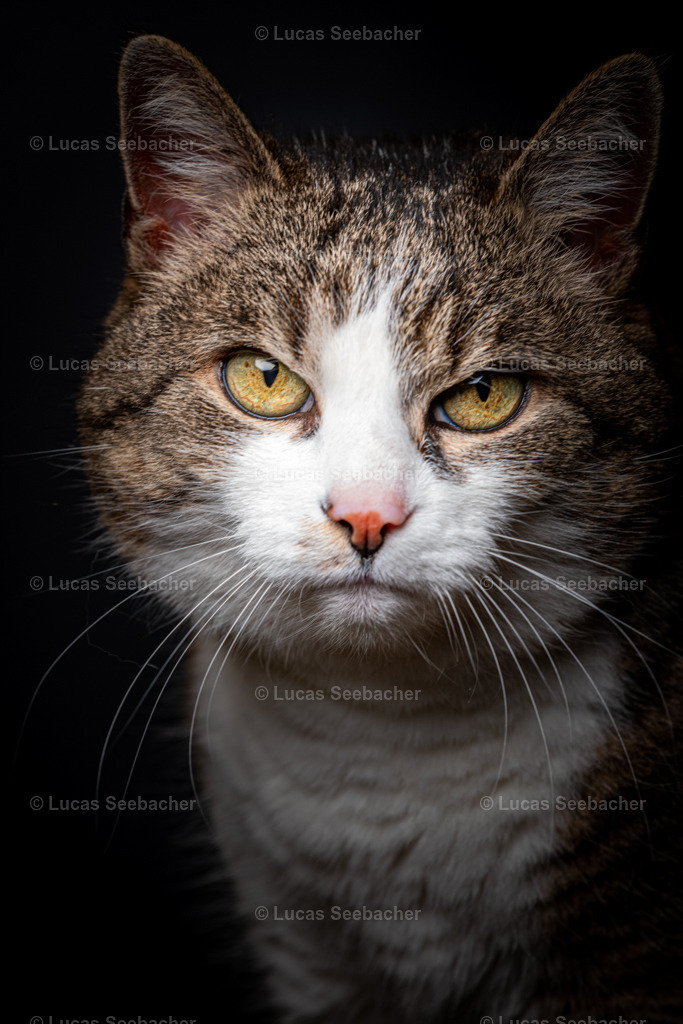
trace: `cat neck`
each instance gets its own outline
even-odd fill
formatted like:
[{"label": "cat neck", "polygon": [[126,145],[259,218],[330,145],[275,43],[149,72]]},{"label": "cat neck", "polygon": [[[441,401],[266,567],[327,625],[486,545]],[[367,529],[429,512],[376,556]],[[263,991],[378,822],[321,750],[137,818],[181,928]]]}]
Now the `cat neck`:
[{"label": "cat neck", "polygon": [[[288,836],[271,836],[273,849],[286,840],[295,851],[306,840],[305,816],[325,813],[331,792],[342,791],[360,772],[365,786],[370,778],[375,801],[396,789],[398,779],[404,779],[403,799],[410,790],[421,805],[435,798],[424,778],[434,776],[444,788],[438,814],[453,814],[454,792],[467,815],[474,814],[479,827],[490,828],[480,817],[481,800],[491,794],[506,801],[522,797],[552,803],[557,795],[573,797],[579,780],[608,735],[617,733],[616,714],[621,692],[617,663],[617,642],[613,640],[602,648],[577,648],[577,662],[569,657],[556,663],[563,688],[529,684],[529,690],[511,685],[504,700],[501,687],[486,700],[481,695],[490,684],[483,678],[468,702],[451,679],[450,701],[413,681],[411,698],[399,676],[384,679],[386,694],[370,696],[362,690],[377,688],[377,679],[335,677],[312,689],[274,672],[266,673],[256,659],[230,658],[217,674],[209,667],[215,651],[207,641],[195,654],[194,667],[196,740],[204,749],[216,825],[227,846],[233,845],[228,835],[244,826],[240,816],[259,804],[268,821],[278,821]],[[537,818],[545,842],[553,841],[553,815]],[[343,840],[339,827],[329,833],[330,851],[334,851]],[[502,828],[514,823],[511,815],[496,815]],[[288,808],[284,825],[279,809]]]},{"label": "cat neck", "polygon": [[545,657],[494,653],[494,648],[457,654],[441,645],[392,658],[310,654],[305,657],[281,659],[267,653],[245,655],[234,652],[225,660],[218,643],[206,637],[195,655],[192,674],[203,694],[228,691],[231,704],[251,705],[260,718],[275,708],[281,717],[294,720],[308,716],[312,707],[323,704],[342,709],[358,705],[364,715],[397,718],[443,715],[449,718],[471,718],[482,713],[511,720],[536,715],[537,709],[559,706],[570,719],[572,712],[587,706],[608,717],[619,704],[619,688],[614,684],[619,645],[616,638],[605,635],[595,636],[576,649],[545,650]]}]

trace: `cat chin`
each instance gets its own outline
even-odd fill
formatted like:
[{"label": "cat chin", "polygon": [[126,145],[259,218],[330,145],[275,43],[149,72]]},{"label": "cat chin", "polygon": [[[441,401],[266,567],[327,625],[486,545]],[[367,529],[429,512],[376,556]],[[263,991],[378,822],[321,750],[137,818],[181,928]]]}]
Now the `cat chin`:
[{"label": "cat chin", "polygon": [[278,605],[271,614],[235,630],[233,617],[219,615],[205,628],[205,635],[218,642],[222,653],[232,649],[236,654],[249,657],[255,654],[265,661],[282,661],[291,665],[323,664],[330,655],[347,657],[353,660],[370,657],[389,663],[408,652],[415,654],[415,644],[421,644],[433,638],[439,629],[437,615],[428,608],[423,610],[413,594],[412,599],[386,588],[339,587],[327,591],[314,591]]},{"label": "cat chin", "polygon": [[331,653],[365,657],[372,655],[391,660],[407,651],[415,653],[415,642],[423,642],[434,633],[437,622],[437,614],[422,608],[414,597],[379,585],[369,587],[361,584],[334,588],[328,591],[316,592],[304,598],[292,612],[289,624],[290,628],[282,638],[282,609],[277,624],[279,636],[273,645],[282,648],[283,641],[301,656],[302,648],[307,657],[319,654],[323,657]]}]

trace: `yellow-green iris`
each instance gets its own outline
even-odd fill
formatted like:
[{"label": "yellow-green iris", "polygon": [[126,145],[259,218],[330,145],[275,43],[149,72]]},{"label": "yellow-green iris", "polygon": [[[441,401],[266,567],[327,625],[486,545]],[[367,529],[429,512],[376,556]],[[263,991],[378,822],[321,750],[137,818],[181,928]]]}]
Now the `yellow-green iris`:
[{"label": "yellow-green iris", "polygon": [[235,402],[246,411],[256,416],[268,418],[281,418],[300,411],[311,395],[310,388],[300,377],[277,360],[253,351],[243,351],[228,359],[224,366],[225,385]]},{"label": "yellow-green iris", "polygon": [[452,423],[465,430],[476,431],[488,430],[501,425],[511,418],[520,406],[525,391],[524,380],[516,375],[481,372],[451,391],[441,403],[442,408],[447,417]]}]

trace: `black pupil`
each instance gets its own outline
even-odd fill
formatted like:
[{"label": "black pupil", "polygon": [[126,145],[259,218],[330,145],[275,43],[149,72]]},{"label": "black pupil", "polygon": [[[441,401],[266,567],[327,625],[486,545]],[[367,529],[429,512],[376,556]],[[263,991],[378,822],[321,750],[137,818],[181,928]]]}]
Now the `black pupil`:
[{"label": "black pupil", "polygon": [[471,382],[476,388],[478,396],[483,403],[487,402],[491,388],[491,379],[489,373],[482,373]]},{"label": "black pupil", "polygon": [[266,386],[270,388],[274,382],[279,372],[279,364],[275,362],[268,367],[260,367]]}]

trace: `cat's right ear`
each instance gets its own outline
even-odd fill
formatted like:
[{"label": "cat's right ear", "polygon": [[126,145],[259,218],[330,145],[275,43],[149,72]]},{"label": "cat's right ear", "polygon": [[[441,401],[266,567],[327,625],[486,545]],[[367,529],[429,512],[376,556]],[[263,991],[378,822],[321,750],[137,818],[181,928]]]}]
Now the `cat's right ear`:
[{"label": "cat's right ear", "polygon": [[127,181],[126,229],[129,263],[133,272],[158,268],[166,258],[198,236],[205,235],[220,216],[222,230],[229,239],[231,218],[237,225],[246,191],[263,179],[275,181],[282,177],[276,162],[243,114],[204,66],[185,49],[162,37],[146,35],[133,39],[124,52],[120,67],[119,84],[121,127],[121,147]]}]

